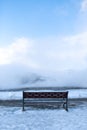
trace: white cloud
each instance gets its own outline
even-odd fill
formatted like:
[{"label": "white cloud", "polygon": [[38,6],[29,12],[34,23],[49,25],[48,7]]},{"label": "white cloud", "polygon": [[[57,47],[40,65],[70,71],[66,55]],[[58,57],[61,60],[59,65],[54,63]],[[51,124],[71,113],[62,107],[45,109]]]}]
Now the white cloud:
[{"label": "white cloud", "polygon": [[48,58],[46,62],[48,63],[48,64],[51,71],[54,67],[55,69],[56,70],[61,70],[68,69],[66,70],[70,69],[74,70],[79,69],[85,69],[87,65],[86,56],[87,58],[87,32],[82,33],[77,35],[72,36],[64,37],[60,40],[56,39],[56,43],[54,39],[53,42],[51,39],[49,43],[48,42],[50,49],[46,50],[45,55],[47,56],[44,56]]},{"label": "white cloud", "polygon": [[82,0],[81,5],[81,10],[82,12],[86,12],[87,10],[87,0]]},{"label": "white cloud", "polygon": [[0,48],[0,64],[3,64],[1,65],[5,64],[9,64],[11,61],[11,52],[6,48]]},{"label": "white cloud", "polygon": [[[85,80],[82,77],[83,76],[87,77],[86,75],[87,65],[87,32],[83,32],[83,33],[76,35],[59,38],[57,37],[53,38],[41,39],[33,41],[33,40],[25,38],[20,38],[15,40],[15,42],[9,45],[2,48],[0,48],[0,86],[3,86],[1,87],[6,88],[6,86],[14,87],[14,88],[20,85],[20,78],[24,76],[28,75],[33,72],[37,73],[42,74],[48,73],[49,75],[51,74],[55,76],[56,73],[58,76],[58,83],[64,83],[64,85],[69,83],[70,84],[75,82],[76,84],[74,85],[81,83],[79,84],[84,84],[83,81],[81,80]],[[77,77],[77,82],[76,80]],[[86,83],[86,78],[85,81]]]},{"label": "white cloud", "polygon": [[52,39],[52,38],[47,39],[43,40],[44,39],[34,41],[30,39],[22,38],[18,39],[13,43],[4,48],[0,48],[0,64],[20,64],[25,65],[31,69],[31,68],[34,69],[42,71],[49,70],[49,71],[66,70],[66,69],[69,70],[69,69],[74,70],[83,69],[87,68],[87,32],[85,32],[80,34],[72,36],[63,37],[60,39],[56,37]]},{"label": "white cloud", "polygon": [[0,49],[0,62],[1,66],[3,64],[11,64],[15,63],[19,64],[17,63],[21,64],[25,64],[26,65],[35,68],[33,67],[37,67],[37,66],[31,58],[30,55],[34,54],[33,53],[33,48],[32,50],[33,46],[33,40],[25,38],[18,38],[20,39],[16,39],[15,42],[5,47],[1,48]]}]

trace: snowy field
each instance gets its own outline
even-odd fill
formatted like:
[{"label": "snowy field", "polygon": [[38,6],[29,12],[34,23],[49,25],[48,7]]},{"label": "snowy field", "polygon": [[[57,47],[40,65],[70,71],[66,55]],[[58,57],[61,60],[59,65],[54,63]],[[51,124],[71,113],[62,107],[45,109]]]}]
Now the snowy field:
[{"label": "snowy field", "polygon": [[[85,101],[85,102],[75,106],[76,105],[69,106],[69,112],[67,112],[62,108],[55,109],[55,105],[53,108],[49,108],[49,109],[46,107],[43,108],[39,107],[40,108],[29,106],[30,107],[26,108],[26,111],[22,112],[22,107],[18,106],[8,106],[10,105],[4,106],[0,106],[0,130],[87,130],[87,101]],[[22,99],[22,91],[18,91],[20,92],[0,92],[0,100],[7,100],[5,99],[11,100],[18,99]],[[81,89],[83,90],[78,89],[80,90],[69,90],[69,98],[73,99],[78,98],[79,98],[80,101],[80,98],[87,98],[87,90]]]},{"label": "snowy field", "polygon": [[20,107],[0,107],[0,130],[87,130],[87,103],[77,108],[75,107],[69,109],[69,112],[67,112],[63,109],[46,109],[48,108],[42,109],[34,109],[31,107],[29,107],[29,109],[23,112],[22,111]]}]

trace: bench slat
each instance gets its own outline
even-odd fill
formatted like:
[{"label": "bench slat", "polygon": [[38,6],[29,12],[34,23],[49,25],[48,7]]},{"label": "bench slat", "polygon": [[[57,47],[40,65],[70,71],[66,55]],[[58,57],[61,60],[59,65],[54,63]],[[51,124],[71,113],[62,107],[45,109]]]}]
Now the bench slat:
[{"label": "bench slat", "polygon": [[67,98],[68,92],[23,92],[23,98]]}]

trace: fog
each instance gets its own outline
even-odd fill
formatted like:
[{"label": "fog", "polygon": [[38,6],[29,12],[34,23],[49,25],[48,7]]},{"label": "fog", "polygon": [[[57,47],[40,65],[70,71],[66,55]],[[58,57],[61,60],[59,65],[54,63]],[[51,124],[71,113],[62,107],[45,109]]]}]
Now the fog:
[{"label": "fog", "polygon": [[61,87],[59,86],[63,87],[65,86],[66,87],[87,87],[87,70],[77,71],[70,71],[72,70],[67,71],[51,72],[51,71],[49,72],[37,71],[30,69],[29,68],[25,66],[20,64],[21,65],[15,64],[11,64],[9,65],[0,66],[0,90],[14,89],[17,88],[15,89],[25,88],[26,86],[28,87],[32,87],[32,86],[36,87],[40,86],[41,87],[45,86],[43,87],[51,86],[56,87],[54,86]]}]

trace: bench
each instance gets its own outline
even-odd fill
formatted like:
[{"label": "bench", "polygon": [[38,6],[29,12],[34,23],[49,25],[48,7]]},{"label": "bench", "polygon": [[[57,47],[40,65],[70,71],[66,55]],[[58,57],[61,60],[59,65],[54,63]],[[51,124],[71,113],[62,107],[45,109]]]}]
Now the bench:
[{"label": "bench", "polygon": [[57,101],[62,103],[63,105],[63,109],[64,107],[67,112],[68,110],[68,91],[66,92],[24,92],[23,90],[23,101],[22,110],[24,111],[25,110],[24,107],[27,102],[28,102],[28,104],[30,99],[34,99],[34,101],[37,101],[37,99],[44,99],[45,102],[48,98],[49,99],[52,100],[52,98],[54,102]]}]

